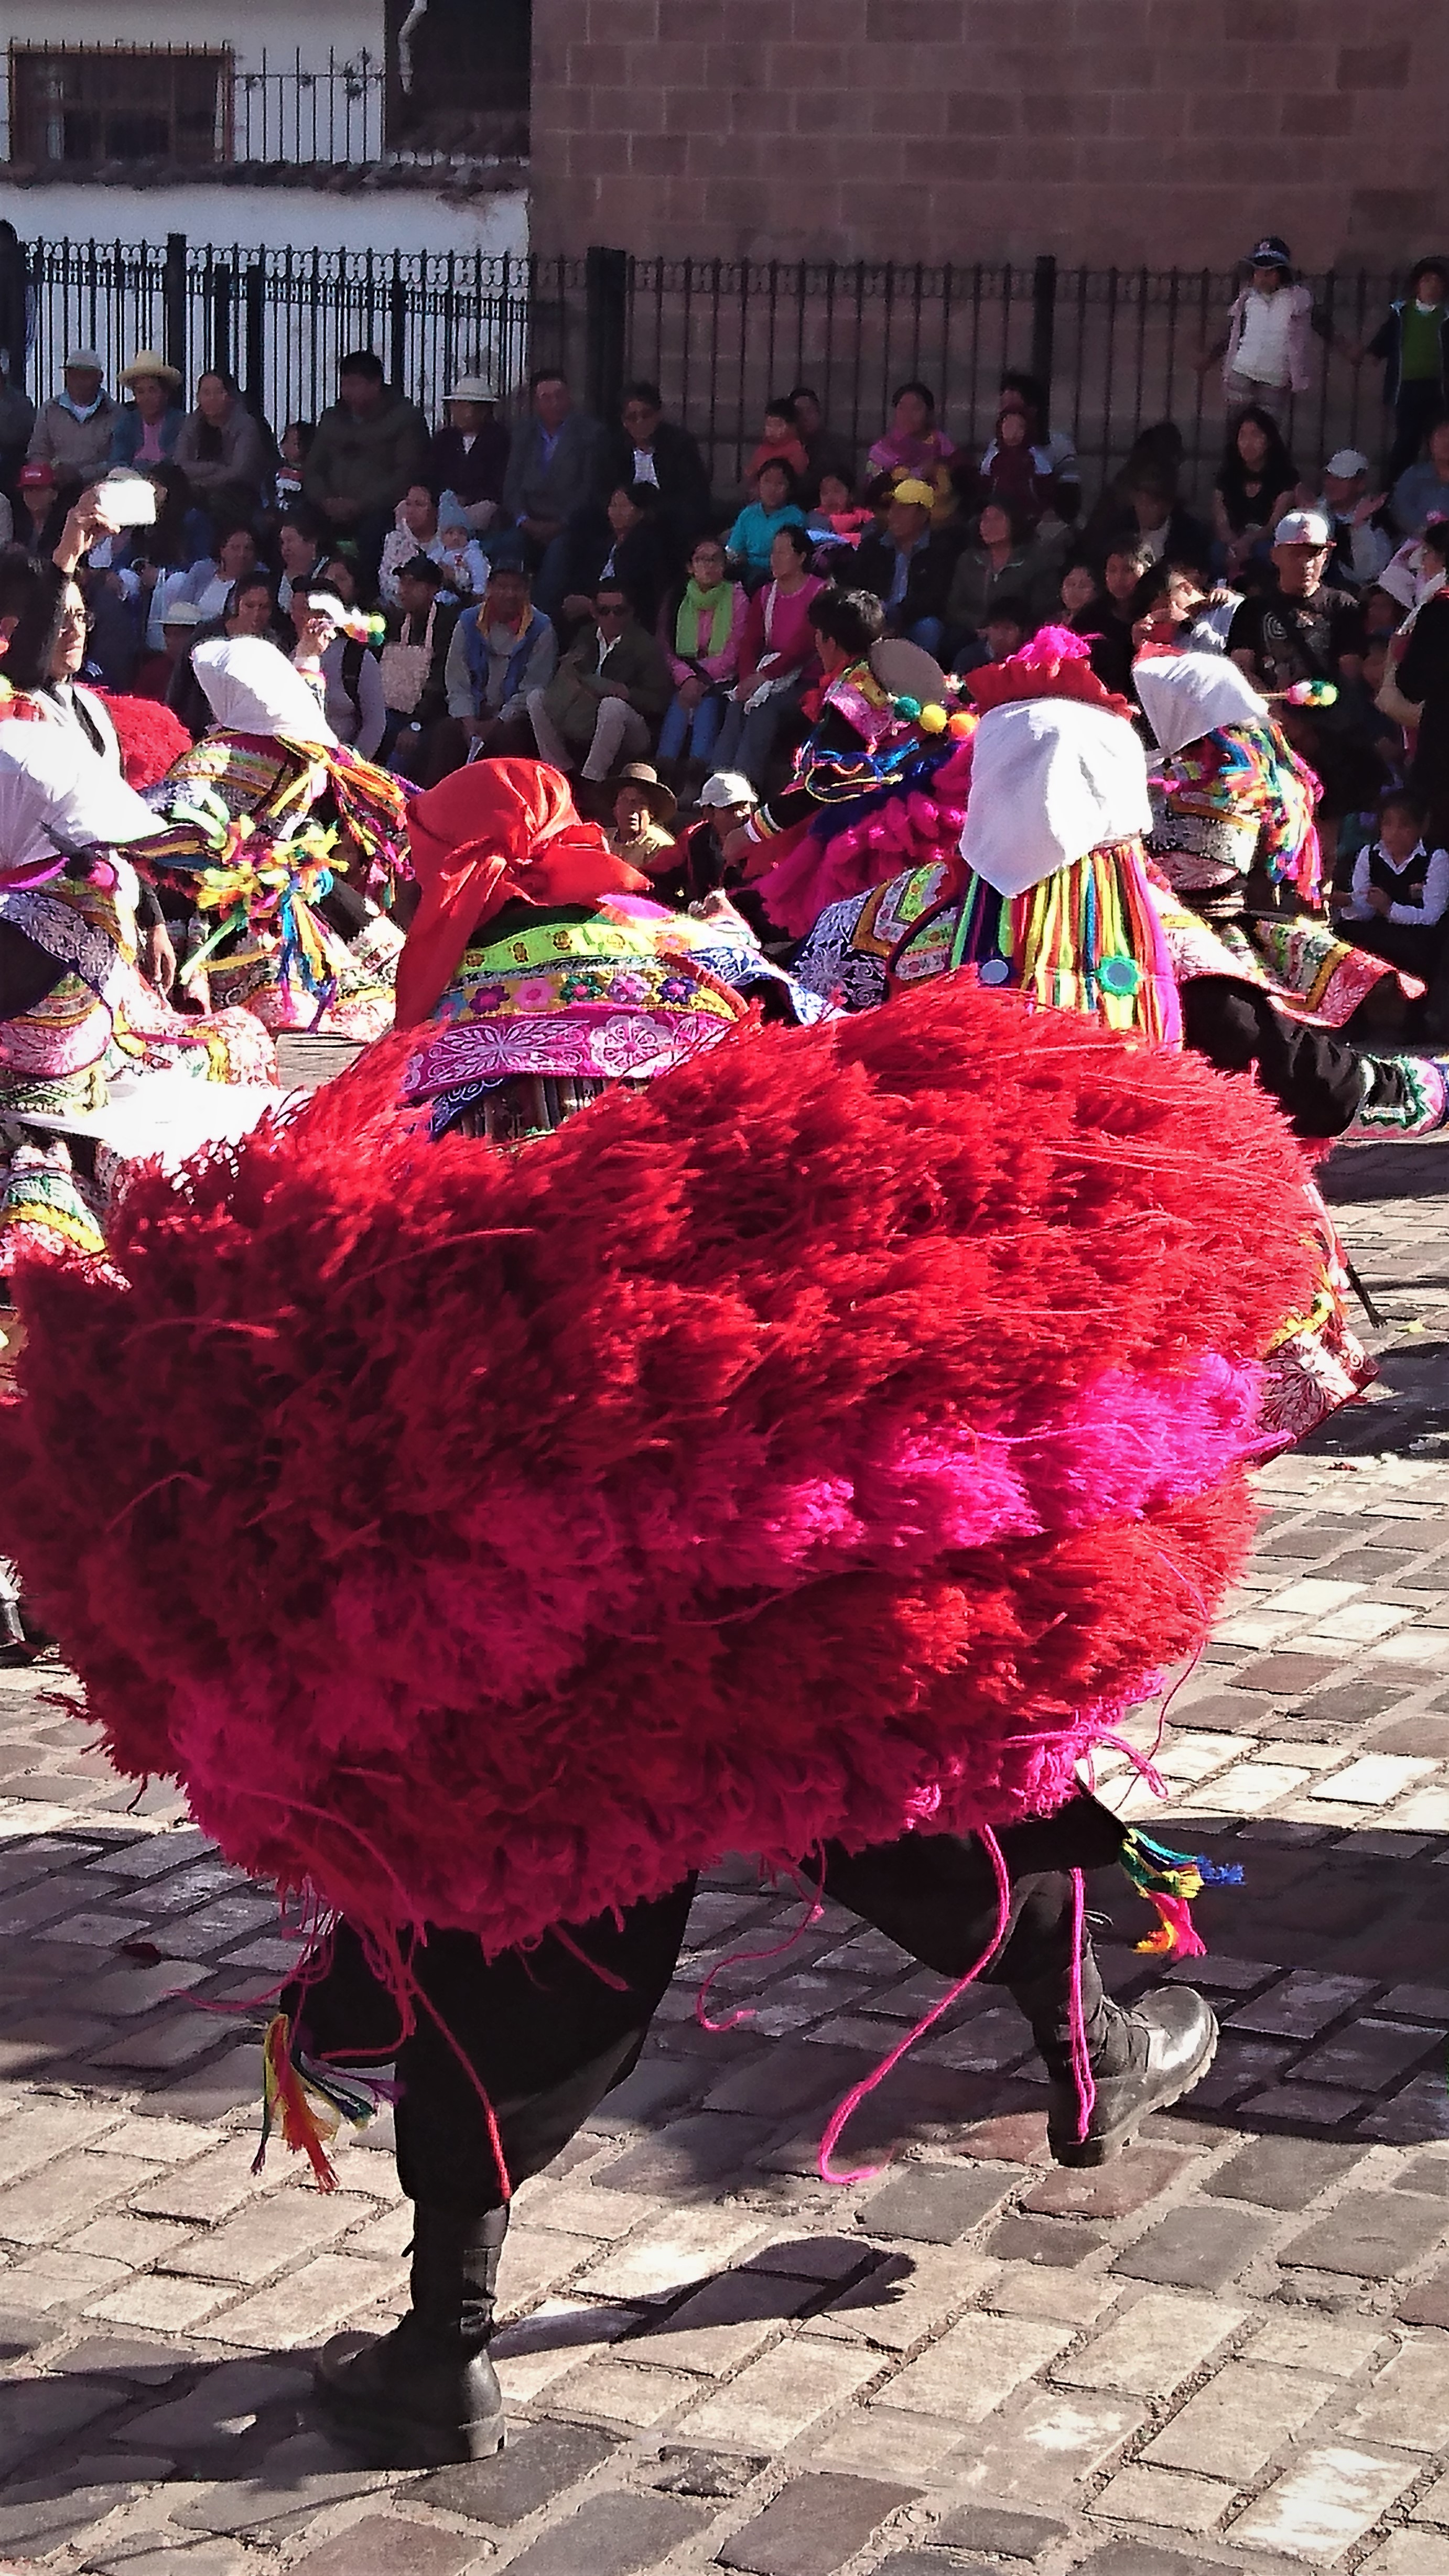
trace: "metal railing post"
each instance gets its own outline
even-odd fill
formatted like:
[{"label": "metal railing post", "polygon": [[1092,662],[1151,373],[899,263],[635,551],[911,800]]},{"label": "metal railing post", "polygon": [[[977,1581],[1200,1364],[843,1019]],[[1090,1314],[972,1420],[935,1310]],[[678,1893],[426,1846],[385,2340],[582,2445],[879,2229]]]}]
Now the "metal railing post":
[{"label": "metal railing post", "polygon": [[187,371],[188,316],[187,238],[183,233],[173,232],[167,236],[162,278],[164,354],[168,364],[176,368],[184,378]]},{"label": "metal railing post", "polygon": [[258,419],[265,417],[265,337],[264,326],[265,304],[265,265],[257,260],[247,267],[244,282],[244,347],[245,399],[248,410]]},{"label": "metal railing post", "polygon": [[626,346],[629,256],[623,251],[593,245],[587,250],[585,268],[586,342],[585,369],[585,402],[596,418],[607,421],[615,416],[624,376]]},{"label": "metal railing post", "polygon": [[1031,372],[1041,386],[1049,406],[1054,357],[1055,310],[1057,283],[1057,263],[1055,255],[1037,256],[1034,264],[1032,300]]}]

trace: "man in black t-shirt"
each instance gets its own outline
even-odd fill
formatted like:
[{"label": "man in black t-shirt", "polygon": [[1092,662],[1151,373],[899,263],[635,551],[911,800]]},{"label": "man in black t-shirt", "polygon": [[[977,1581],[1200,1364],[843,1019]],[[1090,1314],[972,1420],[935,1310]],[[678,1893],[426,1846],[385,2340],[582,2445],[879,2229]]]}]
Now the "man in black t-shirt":
[{"label": "man in black t-shirt", "polygon": [[1319,512],[1295,511],[1280,519],[1272,552],[1277,587],[1242,601],[1228,633],[1228,652],[1261,691],[1277,703],[1274,710],[1290,740],[1323,780],[1322,814],[1331,818],[1375,801],[1382,784],[1382,761],[1354,722],[1347,699],[1314,710],[1280,703],[1285,693],[1302,682],[1326,681],[1345,692],[1361,679],[1366,636],[1360,604],[1347,592],[1326,586],[1323,577],[1331,554],[1332,532]]}]

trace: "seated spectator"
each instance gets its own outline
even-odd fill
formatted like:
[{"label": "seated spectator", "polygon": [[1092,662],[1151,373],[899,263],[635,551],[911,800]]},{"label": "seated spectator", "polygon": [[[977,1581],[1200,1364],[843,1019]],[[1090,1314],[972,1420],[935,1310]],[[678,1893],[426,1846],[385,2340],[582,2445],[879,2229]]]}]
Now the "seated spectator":
[{"label": "seated spectator", "polygon": [[1421,535],[1430,519],[1449,515],[1449,415],[1435,420],[1428,433],[1426,458],[1407,467],[1395,484],[1389,502],[1389,514],[1393,524],[1404,537]]},{"label": "seated spectator", "polygon": [[1419,261],[1409,273],[1407,296],[1394,302],[1375,336],[1367,344],[1345,351],[1356,365],[1371,357],[1384,364],[1383,402],[1393,415],[1394,431],[1387,471],[1392,483],[1419,457],[1427,432],[1449,407],[1449,265],[1437,257]]},{"label": "seated spectator", "polygon": [[1225,635],[1205,624],[1208,597],[1196,568],[1163,561],[1149,567],[1142,575],[1133,599],[1133,640],[1137,651],[1153,645],[1167,649],[1225,651]]},{"label": "seated spectator", "polygon": [[727,696],[737,673],[747,603],[743,585],[730,581],[723,540],[709,535],[699,539],[692,552],[686,584],[665,604],[659,636],[668,660],[675,692],[658,739],[659,758],[671,764],[687,756],[704,764],[710,761],[724,716]]},{"label": "seated spectator", "polygon": [[257,541],[250,525],[243,524],[228,528],[220,537],[210,560],[193,568],[190,592],[201,622],[209,624],[223,615],[228,598],[235,586],[258,568],[259,560]]},{"label": "seated spectator", "polygon": [[851,574],[853,585],[878,597],[886,611],[887,633],[903,636],[934,653],[943,639],[958,550],[949,532],[932,530],[932,487],[907,476],[896,484],[887,510],[885,538],[873,533],[862,537]]},{"label": "seated spectator", "polygon": [[[1019,409],[1026,419],[1028,445],[1045,451],[1053,480],[1055,509],[1065,524],[1076,522],[1081,505],[1080,470],[1074,442],[1068,431],[1049,429],[1046,391],[1037,378],[1022,371],[1007,370],[1000,379],[999,410]],[[990,449],[980,463],[983,476],[987,473]]]},{"label": "seated spectator", "polygon": [[1370,460],[1360,451],[1345,447],[1329,458],[1322,477],[1323,490],[1310,505],[1329,523],[1332,539],[1328,576],[1331,584],[1362,591],[1375,585],[1395,553],[1395,538],[1386,515],[1386,493],[1370,491]]},{"label": "seated spectator", "polygon": [[1279,236],[1261,238],[1248,256],[1249,280],[1230,307],[1227,331],[1194,362],[1202,375],[1222,356],[1225,403],[1230,413],[1244,406],[1257,406],[1284,422],[1293,396],[1309,391],[1313,303],[1310,288],[1294,279],[1289,248]]},{"label": "seated spectator", "polygon": [[531,413],[512,431],[502,514],[519,531],[541,609],[551,617],[557,613],[567,584],[570,524],[595,501],[604,470],[604,434],[598,422],[574,405],[568,382],[557,369],[543,368],[530,377]]},{"label": "seated spectator", "polygon": [[282,568],[279,590],[279,604],[284,615],[289,615],[293,582],[306,583],[321,572],[324,542],[327,534],[326,522],[303,501],[294,505],[282,514],[277,533],[277,549]]},{"label": "seated spectator", "polygon": [[786,466],[794,485],[800,485],[809,474],[809,456],[800,434],[790,397],[771,398],[765,409],[762,437],[751,456],[745,470],[745,485],[751,495],[758,496],[760,474],[766,464],[776,462]]},{"label": "seated spectator", "polygon": [[1043,560],[1024,516],[1000,501],[992,498],[981,511],[975,540],[958,555],[953,570],[945,610],[946,648],[966,670],[972,667],[971,654],[980,659],[984,650],[984,631],[992,602],[1001,593],[1034,600],[1042,585]]},{"label": "seated spectator", "polygon": [[747,503],[738,515],[726,541],[729,553],[741,567],[748,587],[755,588],[769,573],[773,540],[783,526],[805,526],[804,513],[797,502],[794,478],[787,463],[771,459],[761,469],[757,499]]},{"label": "seated spectator", "polygon": [[[481,539],[471,534],[466,520],[448,515],[458,506],[449,494],[443,494],[440,503],[439,541],[442,549],[440,565],[446,587],[462,602],[481,598],[488,584],[492,564]],[[504,560],[513,560],[505,543]]]},{"label": "seated spectator", "polygon": [[168,602],[162,614],[162,649],[158,652],[146,652],[138,657],[130,682],[129,693],[170,705],[170,693],[178,671],[189,665],[189,654],[202,621],[196,604],[176,597]]},{"label": "seated spectator", "polygon": [[1176,498],[1185,462],[1185,440],[1177,424],[1169,419],[1152,423],[1139,432],[1121,465],[1107,481],[1089,513],[1082,535],[1086,550],[1104,559],[1108,546],[1119,541],[1134,517],[1130,494],[1142,477],[1163,478]]},{"label": "seated spectator", "polygon": [[655,878],[660,898],[683,906],[701,902],[712,893],[738,882],[739,869],[724,859],[724,840],[748,821],[760,801],[750,781],[740,773],[716,772],[701,787],[696,801],[700,819],[676,841],[677,867],[668,875]]},{"label": "seated spectator", "polygon": [[219,370],[208,370],[197,379],[197,408],[182,421],[174,442],[174,460],[186,474],[193,493],[214,514],[241,521],[253,518],[272,489],[272,469],[267,436],[246,407],[234,379]]},{"label": "seated spectator", "polygon": [[1213,495],[1214,530],[1229,578],[1240,571],[1250,553],[1259,548],[1284,511],[1293,506],[1298,475],[1275,417],[1261,406],[1250,406],[1231,424]]},{"label": "seated spectator", "polygon": [[807,679],[815,670],[815,637],[809,614],[813,602],[828,585],[808,570],[813,549],[807,532],[796,524],[778,529],[771,545],[770,577],[751,597],[741,637],[738,675],[715,751],[721,767],[742,771],[762,793],[770,757],[783,722],[799,712]]},{"label": "seated spectator", "polygon": [[946,469],[957,453],[955,445],[937,424],[935,395],[929,386],[917,379],[898,385],[892,396],[891,424],[869,451],[868,466],[872,474],[908,475],[928,482],[940,497],[943,491]]},{"label": "seated spectator", "polygon": [[1091,563],[1085,557],[1074,557],[1063,567],[1058,589],[1058,611],[1063,620],[1078,633],[1091,633],[1093,617],[1099,622],[1104,603],[1103,585]]},{"label": "seated spectator", "polygon": [[575,529],[570,552],[571,587],[561,603],[561,615],[569,629],[592,618],[594,596],[601,581],[616,580],[625,587],[639,619],[654,630],[670,568],[669,548],[659,487],[655,483],[641,482],[618,487],[609,496],[604,511],[591,510]]},{"label": "seated spectator", "polygon": [[823,484],[827,477],[837,478],[853,496],[856,477],[856,457],[851,443],[830,430],[825,421],[824,409],[818,392],[808,384],[794,386],[789,396],[798,437],[805,448],[808,467],[808,485],[820,506],[824,507]]},{"label": "seated spectator", "polygon": [[1105,687],[1122,696],[1132,697],[1131,671],[1135,650],[1132,632],[1138,587],[1154,561],[1149,547],[1139,538],[1129,537],[1109,548],[1104,567],[1102,599],[1077,629],[1089,638],[1091,668]]},{"label": "seated spectator", "polygon": [[61,393],[40,406],[28,441],[27,456],[52,467],[58,484],[90,485],[104,470],[110,459],[112,437],[119,415],[118,408],[104,389],[102,360],[94,350],[75,347],[64,360]]},{"label": "seated spectator", "polygon": [[1387,960],[1402,970],[1431,984],[1444,950],[1449,899],[1449,850],[1425,845],[1426,812],[1416,796],[1402,788],[1387,795],[1379,805],[1377,838],[1360,851],[1354,865],[1351,893],[1338,909],[1343,935],[1355,946]]},{"label": "seated spectator", "polygon": [[[662,397],[656,384],[642,378],[624,386],[621,404],[621,426],[610,445],[605,468],[608,487],[615,490],[643,484],[657,489],[664,531],[676,563],[695,538],[711,522],[712,504],[709,475],[695,438],[682,425],[664,420]],[[624,567],[620,567],[621,578],[631,580]]]},{"label": "seated spectator", "polygon": [[1272,589],[1244,599],[1230,626],[1227,649],[1274,706],[1285,733],[1323,782],[1322,819],[1330,839],[1341,815],[1376,801],[1383,777],[1365,737],[1354,726],[1348,697],[1320,709],[1285,703],[1284,693],[1303,681],[1325,680],[1344,690],[1361,677],[1364,628],[1358,603],[1348,592],[1329,588],[1323,580],[1332,547],[1327,523],[1314,512],[1288,512],[1278,523],[1272,554],[1275,579]]},{"label": "seated spectator", "polygon": [[1034,527],[1056,500],[1051,455],[1045,446],[1031,443],[1029,417],[1019,404],[1004,405],[999,413],[993,436],[980,462],[979,479],[983,500],[989,498],[1010,508]]},{"label": "seated spectator", "polygon": [[21,384],[13,380],[11,373],[0,354],[0,487],[11,490],[26,455],[36,420],[36,408]]},{"label": "seated spectator", "polygon": [[[1018,595],[1004,594],[992,601],[988,611],[982,637],[986,660],[993,663],[1008,660],[1019,651],[1036,631],[1038,622],[1028,600]],[[980,667],[977,661],[970,667]]]},{"label": "seated spectator", "polygon": [[442,566],[446,551],[440,531],[437,492],[424,480],[416,479],[406,488],[397,505],[394,524],[382,544],[378,569],[378,593],[385,609],[396,609],[401,605],[397,587],[398,569],[421,552]]},{"label": "seated spectator", "polygon": [[387,713],[377,656],[366,643],[341,631],[341,620],[350,604],[335,580],[320,580],[293,589],[291,615],[298,639],[292,660],[301,668],[320,666],[324,688],[324,713],[337,739],[370,761],[377,753],[386,731]]},{"label": "seated spectator", "polygon": [[[816,502],[807,515],[807,527],[818,549],[841,548],[847,561],[866,532],[877,527],[877,514],[866,504],[856,502],[852,484],[843,476],[828,468],[819,475]],[[894,488],[887,478],[880,478],[885,492],[893,496]],[[881,516],[880,530],[883,534],[889,504],[887,500]]]},{"label": "seated spectator", "polygon": [[564,656],[546,689],[531,688],[526,701],[539,756],[565,772],[576,770],[588,781],[601,781],[611,775],[624,755],[644,755],[673,694],[669,668],[655,636],[639,622],[623,586],[612,578],[601,584],[593,602],[595,622]]},{"label": "seated spectator", "polygon": [[315,424],[309,421],[294,420],[286,424],[279,445],[279,460],[273,479],[278,505],[287,509],[302,499],[304,469],[315,434]]},{"label": "seated spectator", "polygon": [[497,389],[491,381],[477,373],[458,376],[446,396],[447,422],[434,434],[427,480],[443,502],[450,500],[473,536],[491,528],[501,508],[509,453],[509,431],[496,417]]},{"label": "seated spectator", "polygon": [[1127,495],[1132,524],[1118,531],[1114,543],[1122,534],[1135,535],[1148,549],[1154,562],[1167,558],[1193,564],[1206,576],[1211,558],[1211,539],[1207,527],[1190,512],[1175,495],[1175,487],[1165,474],[1144,469],[1136,477]]},{"label": "seated spectator", "polygon": [[282,641],[282,630],[274,591],[268,574],[259,571],[242,577],[227,595],[220,617],[192,628],[167,690],[166,703],[197,740],[214,722],[209,700],[196,677],[191,659],[198,644],[223,637],[257,636],[275,643]]},{"label": "seated spectator", "polygon": [[675,859],[675,843],[669,827],[677,812],[677,799],[648,762],[632,762],[604,784],[610,799],[611,820],[605,833],[614,854],[652,879],[668,871]]},{"label": "seated spectator", "polygon": [[171,459],[185,421],[178,399],[182,380],[179,371],[153,350],[142,350],[122,373],[119,382],[132,398],[118,410],[112,425],[109,460],[112,466],[156,465]]},{"label": "seated spectator", "polygon": [[11,537],[15,545],[36,562],[48,560],[58,539],[66,507],[57,485],[55,466],[41,458],[27,458],[16,479],[20,518],[12,523]]},{"label": "seated spectator", "polygon": [[464,608],[453,630],[445,665],[446,717],[436,723],[423,750],[423,773],[430,784],[473,757],[511,751],[526,753],[534,746],[528,707],[529,692],[542,692],[555,675],[558,659],[557,630],[533,602],[531,578],[522,566],[494,565],[480,604]]},{"label": "seated spectator", "polygon": [[378,559],[402,495],[424,472],[431,444],[426,424],[418,407],[387,384],[382,363],[372,351],[356,350],[341,357],[338,370],[338,397],[321,415],[303,467],[303,493],[335,533],[351,537],[358,545],[365,583],[374,581]]},{"label": "seated spectator", "polygon": [[448,715],[447,664],[454,633],[463,612],[457,602],[441,598],[443,567],[422,551],[396,569],[397,603],[389,619],[389,633],[379,658],[387,718],[381,756],[406,775],[416,775],[426,734]]}]

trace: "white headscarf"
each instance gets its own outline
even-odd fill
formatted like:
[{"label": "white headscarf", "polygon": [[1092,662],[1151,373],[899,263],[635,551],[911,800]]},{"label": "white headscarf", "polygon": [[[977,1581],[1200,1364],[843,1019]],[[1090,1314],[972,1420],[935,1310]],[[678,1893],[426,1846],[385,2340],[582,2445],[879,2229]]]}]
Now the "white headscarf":
[{"label": "white headscarf", "polygon": [[1133,663],[1133,678],[1141,702],[1163,754],[1169,757],[1208,733],[1231,726],[1264,723],[1268,717],[1268,704],[1237,665],[1216,652],[1187,651],[1146,655]]},{"label": "white headscarf", "polygon": [[1130,722],[1114,713],[1068,700],[1044,697],[1001,704],[986,712],[974,737],[970,790],[960,848],[966,863],[998,892],[1013,898],[1096,847],[1146,833],[1152,827],[1144,752]]},{"label": "white headscarf", "polygon": [[0,888],[14,872],[65,852],[95,846],[117,846],[155,836],[161,827],[157,814],[68,727],[13,718],[0,725]]},{"label": "white headscarf", "polygon": [[260,636],[210,640],[195,647],[191,664],[219,726],[224,730],[266,736],[283,736],[308,745],[334,746],[338,740],[313,689],[278,647]]}]

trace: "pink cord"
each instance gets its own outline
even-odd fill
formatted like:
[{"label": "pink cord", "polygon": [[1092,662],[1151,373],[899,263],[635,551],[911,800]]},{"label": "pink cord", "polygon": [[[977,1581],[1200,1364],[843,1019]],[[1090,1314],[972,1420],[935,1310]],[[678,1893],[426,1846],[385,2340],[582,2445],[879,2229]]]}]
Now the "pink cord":
[{"label": "pink cord", "polygon": [[831,2171],[831,2158],[847,2123],[861,2103],[981,1974],[1003,1942],[1009,1921],[1011,1890],[1007,1866],[995,1833],[987,1826],[975,1828],[991,1859],[996,1882],[998,1904],[997,1919],[990,1941],[977,1960],[867,2076],[849,2091],[832,2115],[821,2140],[816,2166],[823,2181],[842,2187],[874,2179],[880,2168],[868,2167],[841,2174]]},{"label": "pink cord", "polygon": [[574,1942],[560,1925],[552,1927],[552,1937],[563,1949],[591,1972],[607,1987],[618,1993],[628,1993],[630,1989],[627,1981],[588,1957]]},{"label": "pink cord", "polygon": [[1082,1970],[1086,1932],[1085,1917],[1085,1878],[1081,1868],[1071,1871],[1073,1890],[1073,1924],[1070,1996],[1070,2032],[1073,2076],[1077,2091],[1079,2108],[1078,2143],[1086,2139],[1096,2095],[1085,2022]]},{"label": "pink cord", "polygon": [[706,2001],[715,1979],[727,1968],[739,1964],[771,1960],[783,1956],[797,1944],[823,1913],[821,1886],[812,1887],[798,1872],[796,1878],[797,1893],[804,1897],[809,1892],[808,1908],[800,1924],[784,1941],[765,1950],[736,1952],[719,1961],[700,1986],[695,2003],[696,2020],[703,2029],[716,2035],[732,2029],[754,2017],[754,2007],[741,2007],[722,2020],[711,2020],[706,2010]]}]

